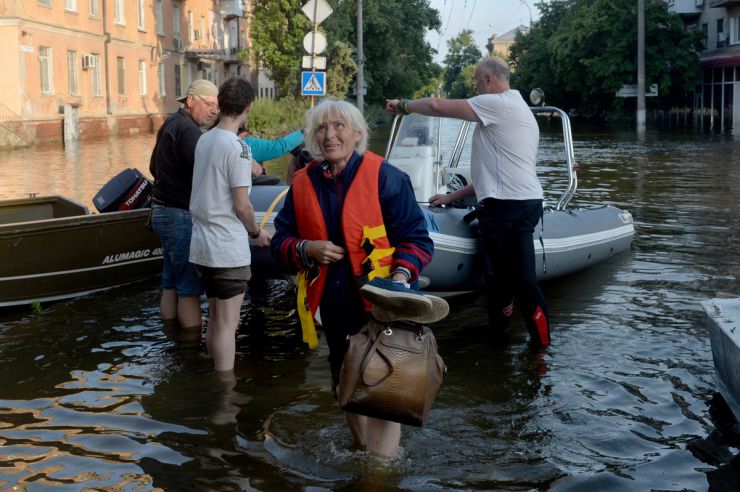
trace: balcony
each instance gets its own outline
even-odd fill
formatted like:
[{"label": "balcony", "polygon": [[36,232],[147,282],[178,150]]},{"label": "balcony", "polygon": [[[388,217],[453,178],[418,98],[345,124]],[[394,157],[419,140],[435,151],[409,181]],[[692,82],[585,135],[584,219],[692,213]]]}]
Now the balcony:
[{"label": "balcony", "polygon": [[702,11],[704,0],[668,0],[668,10],[679,15],[683,18],[688,20],[689,19],[698,17]]},{"label": "balcony", "polygon": [[725,8],[740,5],[740,0],[709,0],[708,5],[711,8]]},{"label": "balcony", "polygon": [[185,52],[187,57],[191,59],[198,59],[221,62],[226,64],[235,63],[241,63],[237,56],[240,50],[234,47],[233,48],[219,49],[190,49]]}]

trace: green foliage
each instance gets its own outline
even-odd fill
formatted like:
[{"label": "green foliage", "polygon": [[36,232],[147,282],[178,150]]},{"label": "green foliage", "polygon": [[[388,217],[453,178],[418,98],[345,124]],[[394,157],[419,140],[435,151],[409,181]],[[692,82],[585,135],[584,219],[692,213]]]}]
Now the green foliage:
[{"label": "green foliage", "polygon": [[[380,104],[386,97],[409,96],[430,82],[439,73],[432,61],[434,51],[424,38],[428,29],[438,29],[441,25],[438,12],[430,7],[429,0],[365,0],[363,5],[364,37],[364,75],[368,90],[366,101]],[[303,0],[253,0],[251,12],[251,46],[239,55],[241,60],[251,59],[259,66],[269,70],[281,96],[299,96],[300,61],[304,54],[302,39],[313,27],[301,10]],[[327,0],[335,12],[320,25],[329,42],[328,53],[327,92],[339,98],[345,98],[356,72],[356,0]]]},{"label": "green foliage", "polygon": [[368,123],[368,125],[371,130],[380,125],[387,125],[391,121],[391,117],[385,112],[385,104],[375,103],[376,104],[371,104],[366,107],[364,112],[365,118]]},{"label": "green foliage", "polygon": [[[429,0],[363,0],[364,77],[368,90],[366,98],[367,104],[381,104],[387,97],[408,97],[427,83],[436,74],[432,60],[433,50],[424,38],[427,30],[440,28],[438,12],[429,6]],[[338,40],[344,42],[356,49],[356,29],[357,25],[356,10],[356,0],[329,0],[335,12],[321,25],[325,27],[329,41],[329,46],[333,46]]]},{"label": "green foliage", "polygon": [[438,96],[442,90],[444,79],[444,70],[440,65],[434,64],[430,67],[433,74],[427,83],[423,85],[413,93],[412,98],[416,99],[419,98],[433,96]]},{"label": "green foliage", "polygon": [[[489,51],[488,56],[496,57],[500,58],[505,61],[509,62],[509,57],[508,53],[503,53],[499,51],[495,50],[491,51]],[[517,34],[521,36],[521,33],[517,33]]]},{"label": "green foliage", "polygon": [[337,41],[329,52],[328,61],[329,61],[327,73],[327,93],[339,99],[345,99],[358,69],[352,49],[347,43],[341,41]]},{"label": "green foliage", "polygon": [[476,94],[475,87],[475,82],[474,75],[475,65],[471,64],[464,67],[458,76],[453,82],[448,91],[447,97],[451,99],[465,99],[473,96]]},{"label": "green foliage", "polygon": [[41,301],[35,300],[31,302],[31,306],[33,310],[35,315],[40,315],[42,311],[42,306],[40,302]]},{"label": "green foliage", "polygon": [[248,56],[254,59],[256,64],[269,70],[281,96],[296,96],[299,92],[300,63],[304,54],[303,43],[303,38],[312,28],[310,21],[301,11],[302,2],[298,0],[252,0],[250,35],[252,44],[246,51]]},{"label": "green foliage", "polygon": [[305,127],[305,116],[311,101],[307,98],[285,97],[279,100],[258,99],[253,104],[247,124],[248,129],[253,135],[268,138],[274,138]]},{"label": "green foliage", "polygon": [[[634,84],[637,78],[636,69],[637,36],[636,27],[636,3],[632,0],[554,0],[537,4],[541,17],[527,36],[518,35],[511,51],[510,60],[513,70],[512,85],[527,93],[532,87],[542,87],[548,96],[548,103],[595,113],[619,107],[625,102],[615,97],[615,92],[624,84]],[[659,93],[664,97],[690,90],[699,71],[698,55],[700,39],[697,32],[685,30],[679,17],[667,11],[665,2],[645,2],[645,22],[646,83],[659,83]]]},{"label": "green foliage", "polygon": [[476,92],[467,93],[468,81],[464,80],[466,67],[473,66],[481,59],[482,55],[473,38],[473,31],[469,30],[463,30],[458,36],[448,41],[448,52],[444,60],[446,67],[446,71],[444,77],[444,89],[447,93],[449,98],[456,99],[469,97]]}]

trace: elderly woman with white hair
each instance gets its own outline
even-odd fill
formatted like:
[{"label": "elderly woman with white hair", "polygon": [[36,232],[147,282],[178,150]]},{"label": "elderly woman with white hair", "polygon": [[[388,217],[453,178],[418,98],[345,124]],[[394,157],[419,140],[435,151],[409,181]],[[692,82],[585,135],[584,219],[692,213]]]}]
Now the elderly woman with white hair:
[{"label": "elderly woman with white hair", "polygon": [[[329,348],[329,360],[335,392],[343,359],[347,349],[347,338],[360,330],[369,319],[369,306],[360,296],[359,287],[373,278],[390,278],[401,282],[414,283],[423,267],[431,261],[433,244],[428,234],[425,219],[415,199],[410,177],[367,149],[368,128],[360,111],[350,103],[331,99],[321,102],[307,114],[307,125],[304,133],[306,149],[316,160],[297,172],[283,207],[275,219],[276,232],[272,239],[271,250],[277,260],[298,274],[298,309],[305,341],[313,348],[318,345],[314,322],[316,311],[320,307],[321,327]],[[386,456],[396,456],[400,438],[400,424],[346,412],[347,422],[358,445],[369,452]]]}]

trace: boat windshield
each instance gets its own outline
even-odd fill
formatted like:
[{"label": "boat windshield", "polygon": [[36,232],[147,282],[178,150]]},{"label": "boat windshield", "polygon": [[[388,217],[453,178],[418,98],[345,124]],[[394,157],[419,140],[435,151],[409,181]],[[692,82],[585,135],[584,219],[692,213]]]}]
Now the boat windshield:
[{"label": "boat windshield", "polygon": [[[455,156],[454,150],[459,139],[463,138],[461,132],[466,124],[458,119],[431,117],[417,114],[412,114],[395,121],[388,144],[386,160],[409,175],[418,200],[423,201],[433,194],[445,190],[446,181],[443,169],[451,166]],[[462,151],[462,156],[457,159],[462,165],[468,165],[470,157],[469,135]]]},{"label": "boat windshield", "polygon": [[[418,201],[423,202],[431,195],[453,191],[471,182],[470,170],[472,130],[472,123],[455,119],[424,116],[417,113],[394,119],[386,151],[386,160],[409,175]],[[567,183],[556,206],[559,210],[564,209],[577,190],[577,180],[569,118],[565,112],[555,107],[531,107],[535,115],[559,116],[562,124],[567,176]]]}]

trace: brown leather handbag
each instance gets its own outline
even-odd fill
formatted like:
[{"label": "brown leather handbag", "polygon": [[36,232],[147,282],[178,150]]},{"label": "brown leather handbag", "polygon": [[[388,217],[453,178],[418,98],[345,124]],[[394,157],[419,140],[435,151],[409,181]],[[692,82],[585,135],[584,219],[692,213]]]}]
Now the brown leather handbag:
[{"label": "brown leather handbag", "polygon": [[419,324],[399,322],[383,324],[371,319],[357,334],[349,337],[349,346],[342,365],[337,393],[340,406],[345,411],[414,426],[423,426],[440,387],[447,368],[437,351],[436,339],[429,328]]}]

